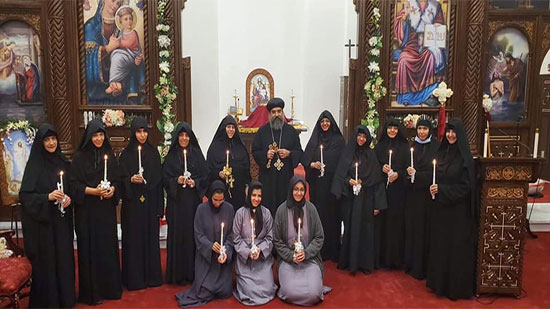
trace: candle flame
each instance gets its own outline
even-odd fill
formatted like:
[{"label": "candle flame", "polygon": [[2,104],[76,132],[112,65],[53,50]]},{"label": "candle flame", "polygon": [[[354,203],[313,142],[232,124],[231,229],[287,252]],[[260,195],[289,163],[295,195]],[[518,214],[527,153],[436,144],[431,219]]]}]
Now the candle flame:
[{"label": "candle flame", "polygon": [[433,165],[436,165],[437,163],[436,159],[432,159],[434,160],[432,161]]},{"label": "candle flame", "polygon": [[356,168],[358,166],[358,162],[356,162],[355,164]]},{"label": "candle flame", "polygon": [[320,145],[320,148],[323,149],[323,145]]},{"label": "candle flame", "polygon": [[59,173],[60,176],[63,176],[64,174],[63,170],[62,172],[61,170]]},{"label": "candle flame", "polygon": [[410,150],[412,153],[414,150],[414,148],[411,147]]},{"label": "candle flame", "polygon": [[392,154],[392,150],[389,150],[389,153]]},{"label": "candle flame", "polygon": [[223,230],[224,226],[224,222],[221,223],[221,227]]},{"label": "candle flame", "polygon": [[107,154],[105,154],[104,157],[105,160],[109,159],[108,158]]},{"label": "candle flame", "polygon": [[298,218],[298,223],[300,226],[301,222],[301,218]]},{"label": "candle flame", "polygon": [[183,151],[185,155],[187,151],[186,150],[185,148]]},{"label": "candle flame", "polygon": [[250,221],[253,226],[254,223],[254,219],[251,219]]},{"label": "candle flame", "polygon": [[141,150],[141,146],[138,146],[138,150]]},{"label": "candle flame", "polygon": [[229,154],[231,152],[228,150],[227,149],[226,154]]}]

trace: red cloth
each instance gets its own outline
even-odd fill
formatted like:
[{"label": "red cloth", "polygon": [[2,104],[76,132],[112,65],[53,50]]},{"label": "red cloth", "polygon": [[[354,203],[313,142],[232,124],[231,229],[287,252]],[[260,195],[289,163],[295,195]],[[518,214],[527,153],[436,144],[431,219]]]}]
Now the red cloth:
[{"label": "red cloth", "polygon": [[28,281],[32,274],[32,267],[29,261],[26,257],[13,257],[11,258],[0,258],[0,296],[8,296],[16,293],[23,284]]},{"label": "red cloth", "polygon": [[441,105],[439,110],[438,119],[438,131],[437,129],[438,134],[438,138],[440,141],[442,140],[445,133],[446,119],[446,114],[445,107],[442,105]]},{"label": "red cloth", "polygon": [[[246,128],[259,128],[268,122],[270,118],[270,113],[268,109],[267,110],[267,105],[259,105],[248,117],[247,119],[239,122],[239,126]],[[285,117],[285,122],[288,123],[291,119]]]},{"label": "red cloth", "polygon": [[32,67],[27,70],[25,70],[26,84],[25,82],[26,88],[26,94],[25,99],[28,100],[32,100],[33,98],[34,89],[35,83],[35,73]]}]

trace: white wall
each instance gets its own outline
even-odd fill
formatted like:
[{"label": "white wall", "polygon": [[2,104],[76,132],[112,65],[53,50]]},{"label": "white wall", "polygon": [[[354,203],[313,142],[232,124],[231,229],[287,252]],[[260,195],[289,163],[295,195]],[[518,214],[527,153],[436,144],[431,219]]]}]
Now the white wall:
[{"label": "white wall", "polygon": [[309,132],[300,134],[303,148],[306,144],[316,120],[322,110],[327,109],[333,112],[335,119],[339,118],[339,76],[347,75],[348,51],[344,46],[350,37],[356,43],[356,17],[352,0],[188,0],[182,14],[183,26],[183,56],[191,56],[193,128],[205,153],[219,122],[233,102],[234,88],[239,93],[241,108],[245,105],[246,78],[251,71],[257,68],[264,68],[273,75],[275,95],[286,101],[285,113],[290,116],[290,96],[292,88],[295,96],[295,117],[310,127]]}]

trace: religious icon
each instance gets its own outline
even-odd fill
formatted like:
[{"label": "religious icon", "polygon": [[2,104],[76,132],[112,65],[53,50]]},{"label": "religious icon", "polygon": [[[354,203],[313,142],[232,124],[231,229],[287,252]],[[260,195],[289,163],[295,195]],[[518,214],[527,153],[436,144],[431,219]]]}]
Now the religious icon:
[{"label": "religious icon", "polygon": [[246,96],[246,109],[247,115],[255,111],[258,106],[263,106],[267,105],[268,101],[274,96],[273,81],[271,74],[267,71],[263,69],[255,69],[248,75],[246,89],[247,89]]},{"label": "religious icon", "polygon": [[515,122],[522,118],[525,111],[525,105],[527,78],[527,69],[529,57],[529,44],[527,39],[523,33],[518,29],[514,27],[506,27],[495,32],[490,41],[488,52],[487,70],[484,79],[484,92],[489,94],[492,100],[491,118],[493,122]]},{"label": "religious icon", "polygon": [[10,131],[8,135],[4,136],[1,147],[1,161],[2,159],[0,170],[4,170],[4,174],[0,176],[0,183],[2,200],[4,204],[14,204],[18,199],[18,195],[27,161],[30,154],[32,143],[28,138],[24,131],[19,130],[17,131]]},{"label": "religious icon", "polygon": [[83,3],[84,13],[84,32],[86,51],[86,69],[88,104],[93,105],[139,105],[144,104],[145,62],[143,50],[144,38],[144,20],[143,3],[129,0],[87,0]]},{"label": "religious icon", "polygon": [[17,119],[24,119],[36,122],[44,122],[46,116],[42,102],[44,95],[44,89],[42,71],[42,60],[40,43],[40,39],[38,35],[31,25],[22,21],[16,20],[3,23],[0,27],[0,109],[3,111],[0,114],[0,120]]},{"label": "religious icon", "polygon": [[392,107],[413,106],[438,106],[438,100],[432,96],[433,91],[437,88],[440,82],[445,81],[448,55],[448,46],[447,42],[450,0],[396,0],[396,13],[393,26],[393,53],[392,60],[394,68],[392,70],[392,79],[393,85],[391,90],[397,100],[391,103]]}]

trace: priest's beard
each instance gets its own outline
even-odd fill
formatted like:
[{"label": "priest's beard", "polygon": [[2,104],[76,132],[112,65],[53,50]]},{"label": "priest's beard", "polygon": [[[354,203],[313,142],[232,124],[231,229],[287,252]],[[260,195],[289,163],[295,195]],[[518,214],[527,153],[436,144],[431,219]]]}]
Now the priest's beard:
[{"label": "priest's beard", "polygon": [[283,126],[284,123],[282,118],[280,117],[275,117],[270,120],[271,126],[273,130],[281,130]]}]

